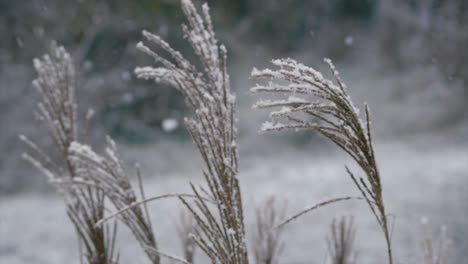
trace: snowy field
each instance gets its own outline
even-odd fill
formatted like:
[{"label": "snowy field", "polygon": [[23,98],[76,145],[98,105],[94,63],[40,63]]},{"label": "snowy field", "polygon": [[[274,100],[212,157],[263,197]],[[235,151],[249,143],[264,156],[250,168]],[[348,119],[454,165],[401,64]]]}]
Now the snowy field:
[{"label": "snowy field", "polygon": [[[394,218],[393,242],[397,263],[420,263],[422,240],[445,227],[452,242],[450,249],[452,263],[462,263],[468,256],[468,157],[468,130],[464,127],[436,134],[414,137],[410,136],[378,143],[376,147],[383,179],[384,193],[388,211]],[[287,201],[289,215],[327,198],[359,194],[344,170],[344,164],[353,164],[350,160],[340,153],[329,150],[321,151],[311,146],[297,152],[287,148],[275,152],[250,154],[243,156],[240,176],[244,195],[247,227],[253,225],[253,209],[272,195],[279,201]],[[2,264],[38,264],[79,263],[77,255],[77,245],[73,231],[66,216],[63,203],[55,194],[30,194],[9,198],[2,197],[0,208],[0,259]],[[281,263],[327,263],[325,240],[332,218],[344,215],[354,215],[357,228],[356,246],[359,256],[359,263],[385,263],[385,253],[384,240],[366,204],[361,201],[344,201],[318,210],[291,223],[286,229],[284,235],[285,247]],[[181,159],[180,151],[172,152],[163,145],[156,154],[156,147],[140,150],[125,149],[129,154],[140,161],[146,174],[158,174],[146,180],[146,190],[149,196],[188,191],[188,181],[201,182],[196,153],[193,148],[187,149]],[[164,200],[150,204],[157,236],[162,251],[173,254],[181,254],[175,224],[181,208],[177,201]],[[146,263],[130,234],[121,227],[120,236],[121,263]],[[163,153],[164,159],[156,158]]]}]

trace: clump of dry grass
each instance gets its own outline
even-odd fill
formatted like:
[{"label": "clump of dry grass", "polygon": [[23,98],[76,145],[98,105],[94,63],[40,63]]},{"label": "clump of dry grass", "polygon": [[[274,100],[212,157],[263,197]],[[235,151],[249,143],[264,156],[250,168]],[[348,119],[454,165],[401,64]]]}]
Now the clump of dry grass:
[{"label": "clump of dry grass", "polygon": [[[145,252],[152,263],[159,264],[160,260],[159,254],[154,253],[158,248],[152,226],[152,224],[146,204],[147,203],[137,204],[137,196],[131,184],[130,179],[123,168],[121,160],[118,155],[116,145],[114,141],[108,137],[105,151],[105,155],[100,155],[94,152],[90,146],[84,145],[73,141],[69,148],[69,158],[71,165],[79,176],[88,182],[92,183],[93,187],[102,191],[117,210],[124,210],[119,215],[121,220],[131,231]],[[145,197],[139,169],[137,169],[140,195],[143,201]],[[102,225],[103,216],[94,223],[97,226]]]},{"label": "clump of dry grass", "polygon": [[253,252],[255,259],[255,263],[260,264],[276,264],[280,263],[279,258],[284,248],[284,244],[282,237],[283,229],[277,228],[278,223],[285,217],[285,211],[286,207],[284,205],[280,205],[272,196],[260,207],[256,211],[256,224],[253,230],[252,240]]},{"label": "clump of dry grass", "polygon": [[[201,15],[190,0],[181,0],[183,10],[189,24],[182,27],[186,38],[199,58],[201,67],[196,66],[159,37],[143,30],[145,39],[159,49],[157,53],[141,42],[136,47],[154,59],[161,67],[139,67],[134,70],[137,77],[171,85],[184,96],[193,116],[185,119],[185,123],[204,162],[205,187],[191,185],[193,194],[167,194],[146,199],[140,174],[137,169],[139,194],[135,191],[118,155],[115,143],[109,137],[104,154],[99,154],[89,146],[80,141],[77,135],[76,108],[73,83],[74,69],[69,55],[62,47],[52,46],[51,55],[34,61],[39,77],[34,83],[43,98],[39,106],[39,119],[46,125],[62,158],[60,163],[55,162],[32,141],[21,135],[21,139],[31,148],[33,155],[25,154],[25,158],[45,174],[64,196],[68,215],[76,230],[85,252],[80,252],[88,264],[111,264],[119,262],[115,248],[117,224],[108,224],[108,220],[117,217],[130,229],[152,263],[161,264],[160,256],[179,263],[194,263],[195,248],[199,247],[208,257],[211,263],[234,264],[248,264],[243,207],[238,175],[236,98],[231,92],[227,65],[227,49],[219,44],[214,33],[208,6],[203,4]],[[257,210],[253,239],[253,257],[256,263],[271,264],[280,263],[279,256],[284,245],[281,238],[283,226],[302,215],[332,203],[354,199],[362,199],[366,201],[384,234],[389,263],[393,264],[389,223],[385,208],[380,174],[378,169],[371,136],[369,109],[365,105],[365,119],[361,119],[348,94],[347,89],[330,60],[326,60],[336,81],[325,79],[320,72],[289,59],[272,61],[279,69],[254,70],[251,77],[269,80],[267,85],[258,84],[250,90],[257,93],[290,94],[287,99],[258,101],[254,106],[260,109],[281,108],[270,113],[275,122],[264,122],[261,131],[279,131],[285,129],[312,129],[323,135],[352,157],[365,174],[358,178],[346,167],[347,172],[363,197],[344,197],[323,201],[284,220],[284,209],[277,206],[273,199]],[[184,252],[184,258],[175,257],[159,251],[146,202],[177,196],[191,215],[182,217],[178,231]],[[355,232],[353,218],[342,218],[332,222],[330,235],[327,240],[329,253],[334,264],[349,264],[355,262],[354,240]],[[425,240],[425,263],[446,264],[447,242],[439,242]],[[118,212],[105,215],[106,206],[111,202]]]},{"label": "clump of dry grass", "polygon": [[331,259],[331,264],[351,264],[355,263],[356,253],[354,247],[355,238],[356,234],[356,229],[354,225],[354,217],[341,217],[339,220],[335,219],[332,221],[330,233],[327,239],[328,245],[328,252]]},{"label": "clump of dry grass", "polygon": [[[46,175],[64,197],[67,205],[67,213],[75,228],[81,244],[85,250],[83,254],[88,264],[118,263],[118,255],[115,251],[117,221],[112,225],[106,223],[95,225],[106,217],[105,211],[109,201],[119,210],[129,207],[121,216],[122,221],[131,231],[145,251],[151,262],[155,264],[160,264],[159,255],[148,249],[158,249],[146,205],[135,205],[137,198],[126,173],[118,156],[116,146],[112,139],[108,138],[108,145],[105,151],[105,155],[99,155],[89,146],[80,142],[77,135],[76,106],[73,83],[75,73],[70,55],[63,48],[53,45],[50,56],[46,54],[42,60],[35,60],[34,64],[39,76],[34,82],[42,97],[42,101],[39,105],[39,118],[47,127],[62,158],[59,165],[34,143],[22,135],[22,140],[28,144],[35,155],[25,154],[25,158]],[[140,195],[145,199],[140,175],[138,171]],[[87,122],[92,117],[88,113]]]},{"label": "clump of dry grass", "polygon": [[288,99],[270,100],[259,100],[253,108],[261,109],[282,108],[269,113],[276,122],[265,122],[262,126],[261,131],[278,131],[286,129],[311,129],[318,132],[330,140],[353,158],[365,174],[365,177],[357,177],[346,167],[348,173],[368,204],[384,234],[387,247],[389,264],[393,262],[389,223],[384,203],[381,180],[372,143],[369,110],[365,105],[365,122],[360,118],[359,111],[353,104],[347,92],[347,87],[341,80],[337,71],[331,61],[327,59],[325,61],[329,66],[337,84],[325,78],[318,71],[290,59],[273,60],[273,64],[280,69],[252,70],[252,78],[270,81],[265,85],[258,84],[250,90],[256,93],[283,94],[289,94]]},{"label": "clump of dry grass", "polygon": [[37,114],[39,120],[44,124],[52,138],[59,156],[62,157],[59,161],[55,161],[33,141],[23,136],[19,138],[30,147],[30,154],[23,155],[31,164],[48,177],[50,183],[54,185],[62,195],[66,204],[67,214],[75,229],[80,243],[84,249],[80,254],[88,264],[111,264],[118,262],[118,254],[115,249],[115,241],[117,229],[116,224],[96,227],[94,224],[104,216],[105,208],[105,196],[104,192],[89,185],[79,174],[76,168],[71,164],[68,150],[71,145],[78,140],[74,79],[75,71],[71,57],[63,47],[53,44],[49,54],[45,55],[40,59],[34,59],[34,66],[38,77],[33,83],[41,96]]},{"label": "clump of dry grass", "polygon": [[[142,32],[145,38],[170,57],[167,59],[140,42],[136,47],[153,58],[161,67],[148,67],[136,68],[135,72],[138,77],[168,84],[177,89],[185,98],[187,104],[193,112],[195,116],[185,119],[185,123],[196,145],[205,164],[204,174],[207,188],[191,186],[196,198],[193,202],[180,197],[183,203],[192,214],[196,221],[199,228],[199,235],[194,236],[195,242],[207,255],[212,263],[235,264],[244,264],[248,263],[241,193],[237,176],[238,170],[238,153],[236,141],[237,133],[237,122],[235,106],[235,97],[231,94],[229,76],[226,69],[227,57],[227,50],[223,45],[219,45],[214,32],[209,11],[208,5],[203,4],[201,15],[190,0],[182,0],[182,9],[188,21],[188,25],[182,25],[185,37],[191,45],[202,66],[201,70],[159,37],[146,31]],[[206,200],[205,196],[214,202],[214,207]]]},{"label": "clump of dry grass", "polygon": [[428,226],[427,222],[423,223],[423,227],[425,235],[422,242],[423,258],[422,263],[427,264],[448,264],[449,260],[450,252],[453,246],[452,244],[452,240],[448,237],[446,227],[442,226],[438,232],[433,232]]},{"label": "clump of dry grass", "polygon": [[[21,137],[42,160],[25,155],[28,160],[50,178],[51,182],[57,185],[66,198],[69,215],[77,230],[79,236],[85,246],[88,262],[94,264],[113,263],[116,228],[115,223],[113,232],[109,232],[107,221],[118,216],[131,231],[147,254],[151,262],[160,264],[160,255],[182,263],[193,263],[194,242],[203,250],[214,263],[248,263],[240,188],[237,177],[238,165],[238,154],[236,142],[237,133],[235,107],[235,98],[230,91],[229,76],[226,69],[227,52],[224,46],[219,46],[215,37],[207,4],[202,7],[203,15],[199,15],[191,0],[182,0],[182,8],[190,25],[182,27],[195,52],[200,58],[204,70],[200,71],[181,55],[158,37],[145,31],[144,35],[148,40],[157,44],[175,60],[175,64],[159,56],[141,43],[137,47],[153,57],[165,67],[158,68],[137,68],[136,72],[139,77],[148,78],[166,82],[176,87],[186,98],[187,103],[195,111],[195,118],[186,118],[186,124],[206,164],[205,176],[209,189],[192,187],[194,195],[171,194],[145,199],[140,176],[138,171],[141,201],[137,201],[137,196],[118,156],[115,144],[109,137],[104,155],[98,154],[89,146],[80,142],[76,135],[76,105],[74,99],[73,81],[74,69],[69,55],[61,48],[54,47],[52,60],[48,55],[44,59],[44,63],[38,60],[35,64],[40,77],[35,83],[44,98],[39,107],[41,118],[48,128],[58,147],[70,177],[61,177],[62,170],[35,144],[25,137]],[[146,204],[149,201],[168,197],[178,197],[189,210],[196,223],[197,231],[184,239],[185,260],[160,252],[157,247]],[[117,213],[105,216],[104,203],[108,200],[116,207]],[[194,202],[187,200],[187,197],[195,198]]]}]

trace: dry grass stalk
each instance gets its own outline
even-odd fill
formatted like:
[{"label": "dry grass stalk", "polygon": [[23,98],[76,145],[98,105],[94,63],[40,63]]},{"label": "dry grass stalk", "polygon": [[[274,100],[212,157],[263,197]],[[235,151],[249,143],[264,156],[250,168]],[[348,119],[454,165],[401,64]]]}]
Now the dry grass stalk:
[{"label": "dry grass stalk", "polygon": [[[255,79],[271,80],[266,86],[258,84],[250,90],[257,93],[263,92],[274,94],[283,93],[290,94],[289,98],[282,100],[260,100],[253,107],[259,109],[267,109],[281,107],[280,111],[272,111],[270,115],[275,120],[283,119],[285,123],[277,122],[265,122],[262,126],[261,131],[279,131],[285,129],[295,129],[302,128],[315,130],[330,140],[351,156],[365,173],[365,177],[356,178],[352,172],[346,167],[348,173],[367,202],[384,234],[387,247],[389,264],[393,264],[390,230],[383,198],[381,180],[372,143],[369,112],[367,105],[365,107],[365,123],[360,119],[358,110],[353,104],[347,92],[346,85],[341,81],[338,73],[330,60],[325,60],[329,65],[336,82],[336,84],[322,76],[320,72],[290,59],[273,60],[273,64],[280,68],[273,70],[269,69],[261,70],[254,69],[251,76]],[[301,97],[297,97],[298,93]]]},{"label": "dry grass stalk", "polygon": [[[109,214],[105,217],[99,220],[95,225],[98,226],[115,218],[128,211],[133,209],[134,207],[138,207],[142,205],[146,204],[150,202],[160,200],[172,198],[178,198],[182,197],[187,198],[197,198],[197,196],[192,194],[174,193],[170,193],[172,194],[165,194],[151,197],[136,201],[116,211]],[[214,203],[212,200],[205,198],[203,199],[207,202]],[[88,183],[91,184],[93,183]]]},{"label": "dry grass stalk", "polygon": [[75,71],[71,57],[64,48],[53,44],[49,55],[44,55],[42,59],[34,59],[34,66],[38,77],[33,83],[41,95],[41,101],[38,105],[38,118],[48,129],[57,150],[63,159],[58,163],[53,161],[48,154],[33,142],[24,136],[19,136],[30,148],[30,154],[24,154],[24,158],[44,174],[63,196],[66,203],[67,215],[73,224],[79,239],[79,243],[83,245],[84,251],[79,253],[85,257],[87,264],[109,264],[118,262],[118,255],[115,251],[115,241],[117,228],[116,224],[97,227],[93,224],[104,216],[105,204],[105,197],[104,192],[88,185],[79,177],[77,172],[70,162],[68,149],[77,139],[76,103],[74,95],[74,79]]},{"label": "dry grass stalk", "polygon": [[331,226],[330,236],[327,238],[328,246],[328,251],[331,258],[331,264],[350,264],[355,263],[355,257],[354,244],[356,233],[356,229],[354,225],[354,217],[341,217],[339,220],[333,219]]},{"label": "dry grass stalk", "polygon": [[169,260],[171,264],[175,263],[188,264],[193,264],[184,259],[181,258],[175,255],[167,254],[169,253],[162,252],[156,249],[151,247],[148,247],[144,249],[152,252],[152,254],[160,256],[165,258]]},{"label": "dry grass stalk", "polygon": [[184,259],[189,263],[194,264],[194,258],[196,247],[196,242],[193,237],[199,235],[199,231],[195,220],[193,216],[185,211],[180,212],[179,223],[177,229],[178,235],[182,246]]},{"label": "dry grass stalk", "polygon": [[277,227],[277,228],[281,228],[293,221],[297,219],[306,214],[321,208],[328,205],[339,202],[350,200],[361,200],[364,198],[360,197],[351,197],[347,196],[349,197],[344,197],[334,198],[321,202],[320,202],[297,213],[281,221],[281,222]]},{"label": "dry grass stalk", "polygon": [[[193,203],[180,196],[181,201],[186,205],[194,217],[200,230],[200,234],[194,237],[197,244],[208,256],[212,263],[235,264],[248,264],[247,249],[245,243],[245,235],[241,194],[237,177],[238,169],[238,152],[236,142],[237,132],[235,106],[235,97],[231,94],[229,76],[226,69],[227,51],[223,45],[218,45],[209,13],[208,5],[203,4],[201,16],[190,0],[181,0],[182,8],[189,25],[182,25],[185,37],[191,45],[195,53],[199,58],[204,70],[200,71],[177,51],[159,37],[146,31],[143,32],[144,37],[169,55],[170,59],[166,59],[140,42],[136,47],[153,58],[163,66],[156,68],[150,67],[136,68],[135,72],[138,77],[168,84],[177,89],[185,97],[187,104],[194,113],[194,117],[184,119],[185,123],[201,155],[206,166],[204,174],[208,189],[201,189],[191,185],[193,192],[197,197]],[[202,194],[215,201],[215,210],[203,199]]]},{"label": "dry grass stalk", "polygon": [[273,197],[266,201],[263,205],[256,210],[256,224],[253,230],[253,251],[255,259],[255,263],[260,264],[278,264],[280,255],[284,247],[284,244],[281,238],[283,230],[284,229],[276,228],[279,221],[285,217],[285,206],[279,206]]},{"label": "dry grass stalk", "polygon": [[449,259],[450,251],[452,247],[452,240],[448,237],[446,228],[441,226],[439,233],[431,235],[432,233],[426,225],[425,227],[424,233],[428,234],[424,239],[422,243],[423,255],[423,262],[421,263],[428,264],[449,264]]}]

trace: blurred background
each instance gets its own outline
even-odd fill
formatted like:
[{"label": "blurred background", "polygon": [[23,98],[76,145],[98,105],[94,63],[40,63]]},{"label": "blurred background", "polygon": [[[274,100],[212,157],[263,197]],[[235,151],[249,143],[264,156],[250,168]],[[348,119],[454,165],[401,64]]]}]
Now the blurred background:
[{"label": "blurred background", "polygon": [[[326,70],[322,59],[326,57],[334,60],[358,107],[368,101],[372,114],[374,131],[388,192],[389,203],[402,227],[395,226],[398,233],[417,229],[421,216],[433,219],[435,230],[444,225],[455,243],[451,263],[462,263],[468,249],[468,129],[468,1],[461,0],[208,0],[219,40],[229,49],[229,70],[239,105],[240,144],[247,196],[255,202],[272,193],[291,201],[291,210],[314,202],[324,196],[335,194],[332,190],[355,191],[343,172],[344,163],[352,163],[311,132],[285,133],[258,136],[257,130],[268,114],[250,109],[256,97],[247,91],[254,83],[248,78],[253,67],[268,67],[272,58],[290,57],[322,70]],[[37,219],[61,219],[58,224],[63,229],[68,229],[66,217],[60,214],[63,206],[51,194],[46,179],[19,157],[27,149],[18,141],[18,134],[25,134],[48,149],[51,141],[33,114],[39,96],[30,83],[35,78],[31,60],[46,53],[52,40],[62,44],[73,55],[77,71],[77,93],[81,120],[90,107],[96,112],[92,125],[91,142],[99,147],[107,134],[117,140],[123,155],[131,166],[137,161],[141,163],[152,193],[174,188],[181,182],[199,178],[200,162],[182,123],[183,117],[188,114],[182,98],[174,89],[135,78],[132,70],[137,66],[152,65],[152,61],[134,48],[141,39],[142,28],[158,34],[187,56],[193,58],[189,45],[184,41],[180,27],[184,20],[177,0],[30,0],[26,1],[0,0],[0,207],[0,256],[12,263],[64,263],[59,252],[42,259],[28,251],[15,231],[29,224],[15,222],[28,214],[33,206],[46,210]],[[53,227],[46,225],[28,228],[30,237],[50,241],[49,232]],[[299,256],[289,263],[324,263],[305,261],[311,257],[292,250],[285,255]],[[373,221],[363,207],[356,205],[363,213],[363,229]],[[417,238],[400,235],[399,240],[417,246]],[[44,244],[44,251],[61,241],[53,240]],[[418,255],[402,251],[401,255],[409,259]],[[324,214],[321,218],[325,224],[331,219]],[[308,242],[317,238],[312,230]]]}]

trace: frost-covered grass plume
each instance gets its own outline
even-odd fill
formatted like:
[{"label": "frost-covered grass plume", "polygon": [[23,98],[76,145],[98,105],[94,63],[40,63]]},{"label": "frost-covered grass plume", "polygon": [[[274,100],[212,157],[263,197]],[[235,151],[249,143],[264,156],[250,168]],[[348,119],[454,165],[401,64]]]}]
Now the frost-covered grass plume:
[{"label": "frost-covered grass plume", "polygon": [[[142,32],[147,41],[166,53],[170,58],[165,58],[141,42],[136,47],[151,57],[162,66],[158,67],[139,67],[134,70],[138,77],[168,84],[178,90],[184,97],[194,116],[185,118],[185,124],[202,157],[205,164],[204,174],[207,187],[197,187],[191,184],[194,195],[197,197],[193,203],[182,197],[180,199],[193,215],[199,228],[198,234],[194,234],[194,239],[197,244],[206,254],[213,263],[236,264],[248,264],[248,256],[245,238],[244,217],[242,201],[238,178],[237,121],[235,103],[235,98],[231,91],[229,76],[227,69],[227,50],[224,45],[219,45],[214,32],[208,6],[204,3],[200,15],[191,1],[187,0],[181,0],[182,8],[189,24],[182,26],[185,37],[199,59],[202,69],[198,68],[158,36],[146,31]],[[214,208],[206,201],[205,196],[214,202]]]},{"label": "frost-covered grass plume", "polygon": [[258,84],[250,90],[256,93],[283,94],[289,95],[287,99],[267,100],[262,99],[254,104],[254,109],[280,109],[271,111],[270,116],[274,121],[267,121],[261,126],[261,131],[278,131],[286,129],[312,129],[323,135],[351,156],[357,163],[364,173],[366,177],[356,177],[346,166],[346,170],[368,204],[384,234],[387,245],[389,264],[393,263],[389,221],[385,210],[381,180],[372,143],[369,109],[365,105],[365,122],[360,118],[359,111],[354,105],[347,91],[346,85],[341,81],[338,71],[329,59],[325,59],[335,79],[336,84],[330,80],[323,77],[322,73],[312,68],[299,63],[292,59],[280,59],[271,61],[278,69],[269,69],[259,70],[255,68],[252,72],[252,79],[269,81],[266,85]]}]

